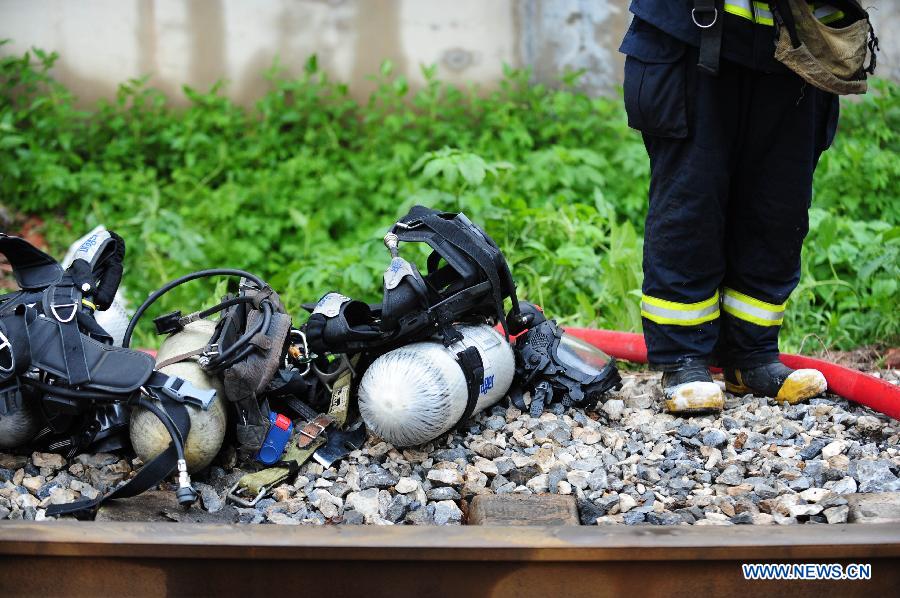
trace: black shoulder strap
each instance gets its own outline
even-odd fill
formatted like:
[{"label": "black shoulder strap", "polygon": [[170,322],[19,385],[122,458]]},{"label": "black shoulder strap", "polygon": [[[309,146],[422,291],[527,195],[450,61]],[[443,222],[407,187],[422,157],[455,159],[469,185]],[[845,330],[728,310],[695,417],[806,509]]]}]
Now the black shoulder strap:
[{"label": "black shoulder strap", "polygon": [[40,290],[52,284],[59,282],[63,274],[62,267],[50,256],[32,245],[25,239],[0,233],[0,253],[6,257],[12,267],[14,275],[19,286],[24,290]]},{"label": "black shoulder strap", "polygon": [[477,347],[471,346],[460,352],[456,356],[465,376],[468,392],[466,408],[456,425],[458,427],[462,426],[471,416],[474,411],[481,389],[484,379],[484,365]]},{"label": "black shoulder strap", "polygon": [[692,18],[695,25],[701,29],[700,47],[699,52],[698,68],[711,75],[718,75],[719,69],[723,24],[724,16],[719,10],[723,3],[719,0],[694,0],[694,7],[692,11]]},{"label": "black shoulder strap", "polygon": [[794,15],[788,0],[774,0],[773,12],[777,24],[786,28],[788,32],[791,42],[793,48],[798,48],[801,44],[797,30]]},{"label": "black shoulder strap", "polygon": [[493,257],[468,234],[455,224],[447,221],[437,215],[423,217],[423,224],[443,237],[452,245],[470,257],[479,267],[490,282],[492,287],[492,294],[499,320],[503,326],[504,330],[508,330],[506,323],[506,316],[503,304],[503,285],[500,279],[498,269]]}]

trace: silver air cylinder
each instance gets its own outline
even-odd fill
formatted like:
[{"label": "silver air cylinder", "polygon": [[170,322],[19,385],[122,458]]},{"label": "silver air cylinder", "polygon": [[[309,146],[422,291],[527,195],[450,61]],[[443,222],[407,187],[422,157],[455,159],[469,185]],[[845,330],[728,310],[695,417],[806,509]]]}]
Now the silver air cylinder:
[{"label": "silver air cylinder", "polygon": [[515,361],[512,349],[503,336],[489,325],[462,325],[458,328],[464,339],[448,348],[438,341],[417,342],[391,351],[377,358],[366,371],[361,380],[358,393],[361,416],[371,431],[388,442],[400,447],[418,445],[432,440],[450,430],[464,413],[468,397],[466,378],[455,355],[467,347],[477,347],[484,366],[484,378],[473,414],[494,404],[504,397],[511,384],[515,368]]},{"label": "silver air cylinder", "polygon": [[[182,378],[201,389],[215,388],[217,395],[207,410],[191,405],[186,405],[192,425],[184,446],[188,472],[194,473],[208,466],[221,448],[226,431],[227,419],[222,388],[219,380],[203,371],[193,357],[164,367],[160,371],[166,374]],[[130,425],[130,439],[137,455],[145,464],[166,449],[172,440],[165,427],[153,413],[139,407],[132,410]],[[199,320],[186,325],[184,330],[168,337],[158,351],[157,364],[173,357],[186,354],[206,346],[214,332],[216,323],[208,320]]]}]

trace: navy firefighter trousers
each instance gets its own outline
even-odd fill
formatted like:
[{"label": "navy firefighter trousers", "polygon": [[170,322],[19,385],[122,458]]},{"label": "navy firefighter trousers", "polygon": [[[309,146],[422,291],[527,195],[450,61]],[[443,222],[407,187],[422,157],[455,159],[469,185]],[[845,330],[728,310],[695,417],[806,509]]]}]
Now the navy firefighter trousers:
[{"label": "navy firefighter trousers", "polygon": [[699,360],[718,365],[749,367],[778,359],[778,335],[789,296],[799,282],[801,247],[808,230],[808,210],[812,197],[813,174],[820,155],[832,142],[838,121],[837,97],[814,88],[789,71],[768,73],[723,59],[718,78],[697,70],[697,49],[636,18],[621,48],[626,55],[624,96],[630,126],[642,132],[651,167],[648,213],[645,230],[642,316],[650,363],[657,369],[672,369],[686,360]]}]

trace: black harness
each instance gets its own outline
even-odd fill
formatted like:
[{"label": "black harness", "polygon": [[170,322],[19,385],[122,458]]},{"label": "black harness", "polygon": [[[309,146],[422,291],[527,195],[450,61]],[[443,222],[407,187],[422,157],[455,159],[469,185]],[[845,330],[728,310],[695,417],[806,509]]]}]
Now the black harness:
[{"label": "black harness", "polygon": [[[463,321],[498,321],[507,333],[520,331],[525,327],[518,312],[515,285],[508,264],[495,242],[462,213],[447,213],[416,205],[392,227],[384,241],[393,256],[384,276],[383,302],[378,305],[368,305],[337,293],[326,294],[311,310],[312,314],[304,328],[311,348],[318,353],[343,353],[382,352],[439,334],[447,347],[462,338],[453,325]],[[425,276],[415,266],[399,255],[398,246],[400,242],[426,243],[432,250],[427,259]],[[503,306],[506,299],[512,300],[513,312],[507,317]]]},{"label": "black harness", "polygon": [[[122,447],[110,438],[127,428],[129,406],[140,405],[152,410],[163,421],[173,438],[169,449],[143,467],[140,473],[110,495],[97,500],[50,506],[48,515],[82,511],[96,506],[104,499],[136,495],[159,483],[175,469],[184,470],[177,497],[185,505],[197,499],[185,470],[183,444],[190,427],[185,404],[192,403],[206,409],[215,397],[215,391],[197,389],[185,380],[155,371],[153,358],[145,353],[111,345],[112,339],[94,318],[94,311],[110,307],[121,279],[125,245],[117,234],[103,231],[91,235],[77,250],[72,265],[65,271],[53,258],[19,237],[0,234],[0,251],[9,261],[20,290],[0,297],[0,386],[5,410],[20,405],[23,400],[38,400],[46,425],[32,442],[70,457],[103,439],[106,449]],[[159,401],[161,408],[144,397],[142,392]]]}]

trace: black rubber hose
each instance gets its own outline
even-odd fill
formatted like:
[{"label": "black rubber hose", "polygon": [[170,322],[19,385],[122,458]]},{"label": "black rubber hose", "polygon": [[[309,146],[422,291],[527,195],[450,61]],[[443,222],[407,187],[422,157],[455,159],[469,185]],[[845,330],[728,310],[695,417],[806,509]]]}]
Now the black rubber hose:
[{"label": "black rubber hose", "polygon": [[143,397],[139,397],[134,403],[139,406],[144,408],[153,413],[161,422],[166,428],[171,437],[176,449],[179,460],[185,460],[184,449],[184,440],[174,423],[165,411],[157,405]]},{"label": "black rubber hose", "polygon": [[211,269],[194,272],[172,280],[150,295],[139,307],[130,321],[123,337],[123,347],[128,348],[135,328],[139,320],[147,309],[161,297],[171,290],[181,285],[194,280],[216,276],[236,276],[248,279],[262,289],[268,286],[262,279],[248,272],[242,270],[221,268],[223,269]]},{"label": "black rubber hose", "polygon": [[214,314],[241,303],[252,303],[255,298],[244,296],[239,296],[225,301],[217,305],[197,313],[197,318],[201,319],[205,319]]},{"label": "black rubber hose", "polygon": [[226,350],[215,358],[210,360],[210,365],[211,369],[219,369],[235,362],[248,354],[254,349],[248,345],[249,341],[257,334],[261,332],[267,332],[271,322],[273,311],[269,301],[263,301],[260,306],[263,312],[263,318],[258,320],[257,324],[238,339]]}]

